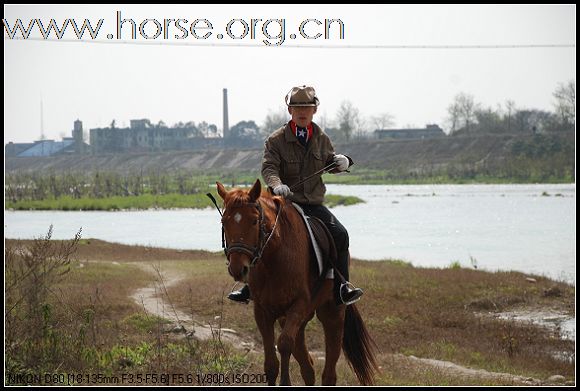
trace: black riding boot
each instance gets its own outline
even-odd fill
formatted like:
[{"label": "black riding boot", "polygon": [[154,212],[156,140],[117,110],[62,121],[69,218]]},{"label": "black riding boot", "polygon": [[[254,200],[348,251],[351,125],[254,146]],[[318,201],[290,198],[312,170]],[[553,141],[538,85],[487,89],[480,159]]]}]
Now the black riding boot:
[{"label": "black riding boot", "polygon": [[243,303],[248,304],[250,299],[250,289],[248,285],[246,283],[243,288],[238,291],[234,291],[232,292],[228,295],[228,299],[238,302],[242,302]]},{"label": "black riding boot", "polygon": [[338,253],[336,266],[339,270],[345,280],[344,283],[337,272],[334,273],[334,282],[336,301],[337,305],[344,304],[349,305],[359,300],[363,293],[363,290],[359,288],[351,288],[352,285],[349,283],[348,260],[349,255],[348,250],[343,250]]}]

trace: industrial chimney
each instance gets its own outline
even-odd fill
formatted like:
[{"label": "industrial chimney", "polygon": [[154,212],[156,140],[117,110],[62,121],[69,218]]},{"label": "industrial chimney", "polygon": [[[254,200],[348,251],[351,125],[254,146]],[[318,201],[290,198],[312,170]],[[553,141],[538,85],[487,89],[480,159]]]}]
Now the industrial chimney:
[{"label": "industrial chimney", "polygon": [[223,90],[223,138],[226,139],[228,135],[229,131],[228,112],[227,90],[225,87]]}]

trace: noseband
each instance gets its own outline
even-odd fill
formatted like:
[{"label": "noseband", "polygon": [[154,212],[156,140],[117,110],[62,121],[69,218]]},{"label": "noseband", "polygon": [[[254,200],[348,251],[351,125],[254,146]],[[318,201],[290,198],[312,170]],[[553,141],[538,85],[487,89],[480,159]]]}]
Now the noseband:
[{"label": "noseband", "polygon": [[271,232],[267,235],[263,210],[259,202],[247,203],[242,205],[230,206],[230,208],[253,206],[259,211],[259,237],[257,245],[253,247],[241,242],[234,242],[228,245],[225,239],[225,230],[222,221],[222,248],[223,248],[229,264],[230,260],[230,255],[233,253],[242,253],[247,255],[251,258],[250,267],[252,267],[260,260],[265,249],[273,234],[276,229],[278,221],[282,208],[282,205],[278,210],[274,225]]}]

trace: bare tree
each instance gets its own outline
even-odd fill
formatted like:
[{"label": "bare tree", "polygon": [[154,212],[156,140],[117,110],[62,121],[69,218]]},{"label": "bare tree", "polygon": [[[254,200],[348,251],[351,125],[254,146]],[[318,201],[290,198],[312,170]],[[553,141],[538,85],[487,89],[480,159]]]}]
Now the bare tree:
[{"label": "bare tree", "polygon": [[352,134],[358,130],[356,127],[360,125],[359,110],[353,106],[352,102],[346,100],[342,102],[337,114],[337,120],[340,132],[346,141],[350,140]]},{"label": "bare tree", "polygon": [[493,110],[491,106],[485,109],[481,108],[476,109],[474,114],[477,121],[477,132],[486,133],[496,133],[502,131],[502,119],[499,112]]},{"label": "bare tree", "polygon": [[265,119],[263,124],[260,128],[260,134],[265,137],[269,136],[272,132],[279,128],[287,122],[288,118],[288,111],[284,108],[279,108],[278,110],[274,111],[269,110],[268,114]]},{"label": "bare tree", "polygon": [[448,121],[450,125],[450,134],[453,134],[457,129],[460,117],[460,109],[459,104],[455,101],[449,106],[447,110],[449,115],[448,120]]},{"label": "bare tree", "polygon": [[512,117],[516,110],[516,105],[514,101],[512,100],[507,100],[505,104],[507,113],[507,118],[508,132],[512,131],[511,130],[511,125]]},{"label": "bare tree", "polygon": [[375,129],[375,130],[386,129],[393,126],[395,122],[394,121],[394,116],[388,113],[382,113],[376,116],[372,116],[370,120]]},{"label": "bare tree", "polygon": [[328,126],[332,126],[331,125],[327,119],[327,117],[326,112],[320,113],[322,112],[317,112],[315,117],[316,121],[315,121],[322,129],[326,129]]},{"label": "bare tree", "polygon": [[366,119],[359,115],[359,116],[355,118],[354,123],[355,126],[354,137],[357,140],[361,140],[368,139],[369,134],[368,131],[368,123],[369,123]]},{"label": "bare tree", "polygon": [[[470,132],[472,124],[476,122],[476,118],[475,114],[477,110],[479,110],[480,105],[476,103],[473,96],[465,93],[460,93],[455,96],[453,103],[447,109],[449,115],[448,120],[450,127],[450,134],[452,134],[460,129],[466,132]],[[464,125],[460,128],[460,124]]]},{"label": "bare tree", "polygon": [[556,103],[555,105],[557,114],[561,117],[562,125],[567,126],[572,125],[572,127],[575,126],[575,84],[573,80],[570,80],[567,84],[559,83],[557,88],[553,95],[556,99]]},{"label": "bare tree", "polygon": [[455,98],[459,106],[459,110],[461,117],[464,122],[466,131],[469,132],[470,130],[470,126],[475,120],[475,112],[478,108],[478,104],[476,104],[473,96],[465,93],[461,93]]}]

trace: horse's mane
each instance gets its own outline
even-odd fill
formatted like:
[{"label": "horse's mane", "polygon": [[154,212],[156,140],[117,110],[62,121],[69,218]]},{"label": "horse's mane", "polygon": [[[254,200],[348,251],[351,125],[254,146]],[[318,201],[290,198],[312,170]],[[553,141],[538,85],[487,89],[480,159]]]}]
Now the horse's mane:
[{"label": "horse's mane", "polygon": [[242,205],[250,202],[250,197],[248,191],[247,191],[235,188],[237,189],[233,189],[228,193],[227,202],[227,206],[240,206]]},{"label": "horse's mane", "polygon": [[[228,196],[227,205],[232,206],[240,206],[247,203],[251,203],[249,192],[250,191],[237,188],[230,190]],[[259,199],[264,202],[270,207],[276,209],[277,207],[274,200],[273,196],[267,191],[262,191]],[[280,198],[279,196],[275,198]]]},{"label": "horse's mane", "polygon": [[[279,196],[273,196],[270,192],[262,190],[259,200],[262,204],[262,205],[276,212],[279,207],[285,206],[285,210],[289,205],[291,208],[290,202]],[[229,192],[226,206],[234,207],[243,205],[251,202],[249,191],[237,188],[235,188]],[[284,224],[289,224],[290,220],[287,214],[287,209],[281,213],[280,218],[285,220]],[[279,204],[274,200],[279,199]]]},{"label": "horse's mane", "polygon": [[289,214],[290,209],[291,210],[295,208],[291,204],[291,202],[284,198],[279,196],[273,196],[270,192],[266,191],[262,191],[260,198],[259,198],[262,202],[262,204],[276,212],[277,212],[279,208],[283,208],[280,214],[280,219],[283,225],[291,229],[292,225],[293,225],[292,220]]}]

